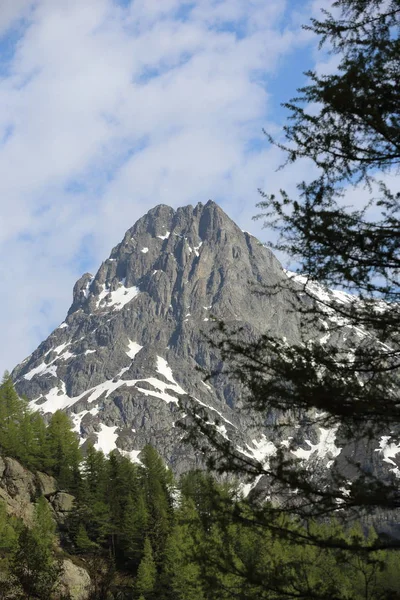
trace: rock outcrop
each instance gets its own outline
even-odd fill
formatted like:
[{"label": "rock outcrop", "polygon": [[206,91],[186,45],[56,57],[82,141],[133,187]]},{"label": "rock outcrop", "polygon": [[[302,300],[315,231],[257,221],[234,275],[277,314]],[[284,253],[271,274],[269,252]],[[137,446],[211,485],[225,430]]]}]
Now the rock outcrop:
[{"label": "rock outcrop", "polygon": [[88,598],[90,589],[91,581],[89,574],[85,569],[77,565],[69,559],[65,559],[63,562],[63,571],[60,580],[60,586],[59,591],[68,596],[73,600],[85,600]]},{"label": "rock outcrop", "polygon": [[[59,527],[63,525],[67,516],[73,508],[74,497],[58,488],[57,480],[47,474],[40,472],[33,473],[11,457],[0,457],[0,501],[4,501],[8,514],[20,519],[30,528],[33,524],[35,502],[39,496],[45,496],[53,512],[55,522]],[[60,592],[68,595],[73,600],[84,600],[88,598],[91,579],[87,571],[83,568],[73,563],[70,559],[65,557],[62,561],[63,570],[60,580]],[[0,571],[0,582],[2,575]]]},{"label": "rock outcrop", "polygon": [[0,499],[4,501],[8,513],[22,519],[27,526],[31,525],[33,516],[34,502],[40,494],[47,495],[55,492],[57,488],[57,484],[54,478],[40,472],[34,473],[25,468],[15,459],[8,457],[0,457]]}]

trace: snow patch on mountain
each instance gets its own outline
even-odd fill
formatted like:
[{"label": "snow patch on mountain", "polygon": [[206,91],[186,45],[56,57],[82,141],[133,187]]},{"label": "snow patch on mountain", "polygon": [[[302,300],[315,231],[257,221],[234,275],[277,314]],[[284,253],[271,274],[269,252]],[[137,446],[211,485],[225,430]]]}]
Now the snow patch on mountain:
[{"label": "snow patch on mountain", "polygon": [[375,452],[380,452],[383,456],[383,461],[389,464],[394,465],[395,468],[390,470],[397,476],[400,477],[400,471],[396,463],[393,459],[400,453],[400,444],[389,440],[391,440],[391,435],[387,436],[382,436],[379,442],[379,448],[375,449]]},{"label": "snow patch on mountain", "polygon": [[358,297],[343,291],[337,290],[332,290],[311,279],[307,276],[285,270],[286,275],[290,280],[300,284],[304,287],[304,291],[308,293],[324,304],[328,304],[328,308],[333,300],[343,304],[351,304],[359,300]]},{"label": "snow patch on mountain", "polygon": [[243,497],[246,498],[255,487],[262,477],[262,473],[261,475],[256,476],[254,480],[246,484],[242,483],[239,487]]},{"label": "snow patch on mountain", "polygon": [[[151,390],[138,387],[137,386],[137,390],[146,396],[150,396],[161,399],[162,400],[166,402],[167,404],[172,403],[178,405],[178,399],[173,396],[172,396],[165,391]],[[150,384],[150,380],[146,380],[149,382]],[[178,393],[180,392],[175,392]]]},{"label": "snow patch on mountain", "polygon": [[174,385],[180,394],[185,394],[186,392],[178,385],[173,376],[172,370],[165,359],[157,355],[157,364],[156,368],[157,372],[161,374],[169,381]]},{"label": "snow patch on mountain", "polygon": [[218,416],[222,419],[228,424],[235,428],[237,427],[229,420],[219,411],[213,407],[205,403],[197,398],[193,396],[192,395],[192,399],[202,406],[218,414]]},{"label": "snow patch on mountain", "polygon": [[319,430],[320,434],[320,438],[318,443],[314,444],[308,439],[304,442],[310,447],[307,449],[299,448],[295,450],[291,450],[291,453],[300,459],[307,461],[312,457],[321,459],[329,457],[330,459],[334,459],[339,455],[342,449],[337,447],[335,443],[336,439],[336,435],[338,427],[334,427],[329,429],[321,428],[320,426]]},{"label": "snow patch on mountain", "polygon": [[106,284],[103,284],[103,288],[98,297],[97,302],[97,308],[113,308],[117,310],[120,310],[139,294],[140,290],[136,286],[126,287],[124,282],[121,282],[119,288],[113,291],[110,291]]},{"label": "snow patch on mountain", "polygon": [[259,462],[267,464],[269,457],[276,455],[277,450],[276,446],[268,439],[263,434],[259,440],[255,439],[251,440],[254,447],[252,447],[248,444],[246,445],[247,451],[240,450],[242,453],[250,457],[255,459]]},{"label": "snow patch on mountain", "polygon": [[[166,372],[170,377],[167,383],[154,377],[130,380],[116,379],[108,380],[90,389],[83,392],[79,395],[71,398],[66,394],[65,387],[61,390],[57,387],[52,388],[44,397],[45,401],[41,398],[33,400],[29,404],[32,409],[37,410],[43,413],[53,413],[57,411],[72,407],[75,403],[84,398],[87,402],[91,403],[98,399],[104,394],[106,399],[113,392],[121,386],[134,387],[139,392],[146,396],[152,396],[163,400],[167,403],[171,403],[178,404],[178,399],[167,391],[180,395],[187,393],[175,381],[165,360],[160,358],[161,369],[159,372],[165,376]],[[137,385],[144,382],[150,384],[154,389],[146,389]],[[124,367],[118,375],[120,378],[129,367]]]},{"label": "snow patch on mountain", "polygon": [[116,432],[119,426],[107,426],[102,423],[100,426],[100,432],[97,433],[97,441],[94,447],[96,450],[100,450],[106,455],[116,448],[116,440],[118,439],[118,435]]},{"label": "snow patch on mountain", "polygon": [[[71,415],[71,417],[74,426],[72,430],[79,434],[80,434],[81,430],[81,422],[84,417],[88,414],[95,416],[100,412],[100,407],[96,406],[89,410],[84,410],[79,413],[75,413]],[[81,443],[85,442],[82,438]]]},{"label": "snow patch on mountain", "polygon": [[139,458],[139,453],[140,455],[141,450],[134,450],[128,451],[119,449],[119,451],[123,456],[128,458],[134,463],[138,464],[142,464]]},{"label": "snow patch on mountain", "polygon": [[70,345],[70,342],[66,342],[62,344],[61,344],[55,348],[50,350],[46,353],[46,355],[52,351],[53,351],[58,354],[62,353],[65,348]]},{"label": "snow patch on mountain", "polygon": [[42,376],[48,374],[50,374],[54,376],[57,376],[57,367],[53,365],[51,364],[53,363],[47,364],[43,362],[38,366],[34,368],[24,375],[24,379],[28,380],[29,381],[35,376]]},{"label": "snow patch on mountain", "polygon": [[129,340],[128,345],[129,349],[126,353],[130,359],[131,357],[132,361],[138,353],[143,347],[136,342],[134,341]]},{"label": "snow patch on mountain", "polygon": [[62,361],[68,360],[68,359],[76,356],[75,354],[70,352],[71,351],[66,351],[66,352],[60,355],[57,360],[64,360]]}]

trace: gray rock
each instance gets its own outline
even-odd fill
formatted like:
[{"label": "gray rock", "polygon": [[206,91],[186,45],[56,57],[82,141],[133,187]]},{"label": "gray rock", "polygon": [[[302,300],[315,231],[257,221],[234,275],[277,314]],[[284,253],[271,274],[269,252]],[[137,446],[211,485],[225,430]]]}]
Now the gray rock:
[{"label": "gray rock", "polygon": [[[46,414],[62,408],[70,415],[84,444],[91,440],[107,453],[115,447],[135,460],[145,444],[152,443],[177,474],[202,465],[202,455],[182,444],[182,431],[175,424],[186,417],[177,403],[188,395],[207,410],[211,420],[219,419],[219,434],[229,437],[239,449],[262,460],[272,442],[277,447],[283,442],[306,452],[317,445],[321,435],[319,428],[303,428],[287,431],[287,439],[265,439],[265,424],[256,416],[242,410],[245,390],[223,373],[221,356],[206,338],[215,336],[213,319],[221,319],[231,328],[241,328],[242,339],[250,341],[267,332],[295,343],[301,342],[300,314],[293,309],[300,300],[295,292],[297,283],[277,295],[254,293],[268,286],[288,282],[287,275],[274,255],[253,236],[244,232],[213,202],[205,204],[174,209],[163,205],[155,207],[130,228],[93,277],[89,273],[82,276],[74,287],[72,304],[65,322],[50,335],[25,362],[15,368],[12,374],[18,392],[31,399],[30,406]],[[204,384],[203,372],[221,372]],[[324,457],[325,464],[333,458],[331,450],[327,450]],[[345,333],[351,344],[355,334]],[[277,419],[276,415],[269,415],[271,422]]]},{"label": "gray rock", "polygon": [[58,487],[57,482],[54,478],[46,474],[41,472],[36,472],[36,478],[38,482],[40,491],[44,496],[49,496],[53,494],[57,491]]},{"label": "gray rock", "polygon": [[72,495],[62,491],[58,491],[58,492],[49,498],[50,502],[53,508],[56,513],[63,513],[70,512],[73,508],[75,498]]},{"label": "gray rock", "polygon": [[89,596],[91,580],[87,571],[83,568],[75,564],[69,559],[63,559],[63,572],[60,578],[60,592],[70,596],[71,600],[86,600]]},{"label": "gray rock", "polygon": [[[201,465],[201,458],[181,445],[182,432],[174,424],[183,417],[177,403],[186,393],[196,398],[200,405],[207,405],[212,414],[223,421],[231,436],[244,448],[258,433],[249,418],[240,412],[242,390],[222,375],[205,386],[199,369],[212,370],[220,366],[220,358],[206,340],[213,328],[212,318],[224,320],[232,325],[242,325],[250,338],[269,329],[278,331],[293,341],[299,336],[297,317],[289,312],[290,294],[280,299],[251,294],[252,285],[274,284],[287,277],[271,252],[250,235],[244,232],[211,200],[206,205],[188,206],[177,210],[161,205],[151,210],[130,229],[95,275],[85,274],[74,287],[73,302],[64,325],[53,332],[32,355],[29,360],[15,369],[13,375],[18,391],[32,399],[31,406],[45,413],[66,407],[83,439],[97,439],[98,446],[108,451],[115,446],[134,457],[146,443],[152,443],[177,472]],[[43,370],[31,377],[30,372],[40,365]]]},{"label": "gray rock", "polygon": [[8,457],[4,457],[0,459],[0,498],[5,504],[8,513],[22,519],[28,525],[33,524],[34,503],[37,498],[45,489],[49,490],[54,487],[55,483],[54,479],[44,474],[40,473],[34,474],[22,466],[19,462],[12,458]]}]

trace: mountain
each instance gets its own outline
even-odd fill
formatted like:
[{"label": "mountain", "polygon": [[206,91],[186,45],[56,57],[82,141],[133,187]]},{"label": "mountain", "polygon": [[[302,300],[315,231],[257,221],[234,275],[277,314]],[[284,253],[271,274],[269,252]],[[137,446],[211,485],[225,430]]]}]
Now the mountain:
[{"label": "mountain", "polygon": [[[213,335],[214,319],[223,319],[228,327],[240,325],[244,339],[253,339],[268,330],[292,343],[300,341],[300,316],[292,307],[299,299],[293,290],[301,284],[298,280],[278,295],[258,294],[254,290],[288,281],[288,275],[273,254],[253,236],[239,228],[216,203],[210,201],[203,205],[181,207],[176,210],[164,205],[153,208],[130,228],[93,277],[88,272],[74,285],[72,305],[64,322],[26,359],[14,369],[12,376],[18,392],[29,397],[31,407],[45,414],[61,409],[70,415],[83,444],[94,443],[96,448],[108,452],[116,448],[136,461],[144,444],[152,444],[177,473],[202,465],[201,457],[182,442],[182,431],[174,425],[185,416],[177,403],[188,394],[207,410],[221,435],[233,441],[242,452],[260,460],[266,460],[279,444],[288,445],[288,440],[267,440],[261,421],[242,409],[243,388],[222,372],[205,383],[203,372],[221,371],[222,363],[218,351],[210,345],[207,336]],[[305,429],[297,427],[287,437],[297,444],[294,453],[300,458],[316,460],[328,466],[342,452],[335,431],[316,427]],[[351,344],[366,334],[348,326],[345,336]],[[338,302],[350,302],[352,297],[341,292],[334,293]],[[318,298],[326,292],[316,284],[309,289]]]}]

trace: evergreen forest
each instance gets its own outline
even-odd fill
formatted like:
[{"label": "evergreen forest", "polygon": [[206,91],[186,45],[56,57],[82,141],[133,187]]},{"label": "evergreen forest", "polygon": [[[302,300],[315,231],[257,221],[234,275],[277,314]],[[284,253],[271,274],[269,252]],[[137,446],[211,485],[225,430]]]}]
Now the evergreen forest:
[{"label": "evergreen forest", "polygon": [[[107,456],[91,447],[82,455],[67,415],[57,411],[46,424],[40,415],[29,411],[26,401],[18,397],[7,374],[0,388],[1,427],[0,432],[1,454],[15,459],[31,471],[43,470],[57,478],[60,489],[74,495],[74,503],[63,524],[58,523],[48,499],[40,494],[34,501],[33,523],[28,526],[6,509],[6,503],[0,500],[0,598],[68,600],[57,584],[62,571],[62,559],[67,556],[89,573],[91,581],[86,597],[95,600],[203,600],[303,598],[396,599],[400,583],[400,555],[392,551],[370,551],[377,536],[373,529],[355,521],[346,529],[333,519],[310,522],[306,525],[328,541],[325,548],[308,543],[306,526],[289,515],[280,514],[267,528],[259,523],[253,510],[246,511],[247,501],[238,484],[218,481],[204,471],[188,472],[177,481],[155,450],[149,445],[142,450],[140,463],[135,464],[115,450]],[[343,539],[343,548],[328,546],[334,532],[335,540]],[[239,506],[241,517],[239,521],[235,512]],[[291,530],[295,536],[280,535]],[[357,553],[351,550],[352,544],[357,546]]]}]

